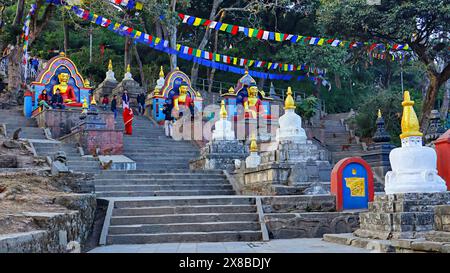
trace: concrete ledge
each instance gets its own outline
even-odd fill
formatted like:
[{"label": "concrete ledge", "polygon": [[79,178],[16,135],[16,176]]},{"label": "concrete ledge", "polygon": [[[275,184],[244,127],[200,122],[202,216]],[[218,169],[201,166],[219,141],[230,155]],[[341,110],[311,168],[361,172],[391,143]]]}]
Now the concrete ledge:
[{"label": "concrete ledge", "polygon": [[112,162],[112,166],[111,164],[110,170],[126,170],[124,171],[132,170],[136,170],[136,162],[129,158],[123,155],[112,155],[110,156],[98,156],[99,160],[102,164],[108,164],[111,160]]},{"label": "concrete ledge", "polygon": [[105,218],[101,234],[100,236],[99,245],[106,245],[108,232],[109,230],[110,223],[114,207],[114,200],[108,200],[109,202]]}]

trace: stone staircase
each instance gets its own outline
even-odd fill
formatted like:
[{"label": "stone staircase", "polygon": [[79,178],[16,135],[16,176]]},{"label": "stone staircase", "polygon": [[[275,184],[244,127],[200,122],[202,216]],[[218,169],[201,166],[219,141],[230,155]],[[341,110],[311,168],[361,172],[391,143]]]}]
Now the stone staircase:
[{"label": "stone staircase", "polygon": [[341,123],[341,119],[347,118],[349,114],[347,113],[341,113],[337,114],[329,114],[322,119],[324,125],[325,131],[325,144],[326,148],[330,151],[331,155],[331,161],[332,165],[336,164],[340,160],[346,157],[360,156],[365,153],[361,144],[356,142],[355,138],[351,136],[350,132],[346,130],[346,126]]},{"label": "stone staircase", "polygon": [[[105,226],[101,241],[102,244],[134,244],[171,242],[232,241],[262,241],[262,232],[255,198],[236,196],[232,186],[222,171],[194,171],[189,169],[189,161],[199,155],[199,150],[188,141],[176,141],[165,136],[163,129],[147,118],[135,115],[133,123],[133,136],[124,135],[124,147],[123,154],[136,162],[136,171],[103,171],[95,176],[95,189],[98,198],[109,199],[110,213],[105,220]],[[117,121],[117,128],[123,127],[123,121],[119,113]]]},{"label": "stone staircase", "polygon": [[107,244],[131,244],[173,242],[226,241],[261,241],[262,233],[254,197],[220,197],[200,198],[196,197],[184,198],[173,197],[169,199],[139,200],[128,200],[114,201],[114,208],[110,222],[107,239]]},{"label": "stone staircase", "polygon": [[19,135],[19,138],[26,139],[46,139],[45,133],[43,129],[37,127],[37,122],[33,119],[29,119],[23,116],[23,114],[20,110],[14,109],[8,110],[0,110],[0,123],[5,125],[6,129],[6,133],[7,137],[11,137],[12,139],[14,133],[18,128],[22,129]]}]

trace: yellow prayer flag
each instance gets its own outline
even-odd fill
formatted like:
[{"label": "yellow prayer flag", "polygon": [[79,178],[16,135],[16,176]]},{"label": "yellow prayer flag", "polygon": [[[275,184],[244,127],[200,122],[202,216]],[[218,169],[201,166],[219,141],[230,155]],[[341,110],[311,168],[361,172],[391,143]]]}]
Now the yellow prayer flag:
[{"label": "yellow prayer flag", "polygon": [[275,35],[275,40],[278,41],[282,41],[281,33],[276,32]]},{"label": "yellow prayer flag", "polygon": [[120,26],[120,24],[119,23],[115,23],[114,26],[114,30],[117,30]]},{"label": "yellow prayer flag", "polygon": [[177,44],[177,51],[180,51],[181,45],[182,44]]},{"label": "yellow prayer flag", "polygon": [[159,43],[161,40],[161,38],[157,37],[155,39],[155,45],[159,44]]},{"label": "yellow prayer flag", "polygon": [[323,45],[324,41],[324,38],[321,38],[317,44],[319,45]]},{"label": "yellow prayer flag", "polygon": [[136,31],[135,38],[139,38],[141,36],[142,32],[138,31]]},{"label": "yellow prayer flag", "polygon": [[92,19],[91,22],[95,23],[98,17],[98,15],[96,14],[94,14]]},{"label": "yellow prayer flag", "polygon": [[234,57],[233,60],[233,64],[236,65],[238,60],[238,59]]},{"label": "yellow prayer flag", "polygon": [[136,10],[142,10],[143,8],[143,4],[141,2],[137,2],[136,5]]},{"label": "yellow prayer flag", "polygon": [[199,26],[201,22],[201,18],[196,17],[193,24],[195,26]]},{"label": "yellow prayer flag", "polygon": [[221,59],[221,55],[220,54],[216,54],[215,57],[215,61],[220,61]]},{"label": "yellow prayer flag", "polygon": [[270,69],[270,67],[271,67],[273,63],[271,62],[269,62],[267,67]]},{"label": "yellow prayer flag", "polygon": [[223,23],[220,28],[221,31],[226,31],[227,28],[229,24]]},{"label": "yellow prayer flag", "polygon": [[196,55],[196,57],[201,57],[202,51],[201,50],[197,50]]},{"label": "yellow prayer flag", "polygon": [[252,66],[254,64],[254,60],[249,60],[248,62],[248,66]]},{"label": "yellow prayer flag", "polygon": [[253,32],[254,34],[255,29],[251,28],[249,28],[248,35],[248,37],[253,37]]}]

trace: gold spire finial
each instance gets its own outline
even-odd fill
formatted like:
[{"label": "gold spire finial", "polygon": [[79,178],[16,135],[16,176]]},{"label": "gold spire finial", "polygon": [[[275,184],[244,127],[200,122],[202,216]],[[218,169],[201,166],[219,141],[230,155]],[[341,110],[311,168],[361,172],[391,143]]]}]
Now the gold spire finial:
[{"label": "gold spire finial", "polygon": [[227,113],[224,100],[222,100],[221,103],[220,116],[222,119],[226,119],[227,117]]},{"label": "gold spire finial", "polygon": [[60,57],[65,57],[66,56],[64,51],[61,51],[59,54]]},{"label": "gold spire finial", "polygon": [[131,70],[130,65],[129,63],[127,66],[126,72],[129,73],[130,73]]},{"label": "gold spire finial", "polygon": [[292,96],[292,92],[291,87],[288,87],[287,94],[287,96],[285,100],[285,110],[291,109],[295,109],[296,108],[294,100]]},{"label": "gold spire finial", "polygon": [[250,152],[258,152],[258,148],[256,140],[256,137],[254,133],[253,132],[251,139],[250,148]]},{"label": "gold spire finial", "polygon": [[112,61],[113,60],[109,59],[108,70],[111,71],[113,70]]},{"label": "gold spire finial", "polygon": [[164,76],[163,66],[161,66],[160,69],[159,77],[162,78],[164,78],[165,74]]},{"label": "gold spire finial", "polygon": [[379,108],[378,111],[378,115],[377,113],[379,119],[380,117],[381,119],[382,115],[381,111]]},{"label": "gold spire finial", "polygon": [[248,68],[247,66],[245,69],[245,74],[248,74],[249,73]]},{"label": "gold spire finial", "polygon": [[233,87],[230,87],[228,91],[229,94],[234,94],[234,90],[235,91]]},{"label": "gold spire finial", "polygon": [[403,109],[402,119],[401,122],[402,134],[400,134],[400,138],[402,139],[407,137],[416,136],[423,136],[423,134],[418,130],[420,129],[419,122],[413,107],[414,103],[415,102],[410,99],[410,95],[409,91],[405,91],[404,94],[404,99],[402,103]]},{"label": "gold spire finial", "polygon": [[83,100],[82,108],[85,109],[89,108],[88,107],[87,101],[85,97]]},{"label": "gold spire finial", "polygon": [[84,87],[88,88],[92,87],[90,85],[90,81],[86,78],[84,81]]},{"label": "gold spire finial", "polygon": [[91,105],[96,105],[96,103],[95,96],[92,96]]}]

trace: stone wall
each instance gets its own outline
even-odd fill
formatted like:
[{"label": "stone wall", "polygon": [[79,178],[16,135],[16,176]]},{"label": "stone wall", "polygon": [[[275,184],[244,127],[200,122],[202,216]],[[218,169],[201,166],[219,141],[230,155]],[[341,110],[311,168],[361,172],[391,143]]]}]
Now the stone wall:
[{"label": "stone wall", "polygon": [[450,232],[450,205],[443,205],[439,206],[435,206],[435,217],[434,222],[435,226],[435,230],[439,231]]},{"label": "stone wall", "polygon": [[[68,110],[54,109],[50,109],[43,111],[36,115],[35,118],[39,127],[44,128],[50,128],[52,134],[52,138],[58,139],[59,138],[70,133],[71,133],[71,128],[79,124],[80,120],[81,109],[72,109]],[[99,115],[106,123],[106,127],[110,129],[115,129],[114,120],[114,114],[110,111],[102,112],[104,111],[99,111]]]},{"label": "stone wall", "polygon": [[87,239],[94,221],[96,205],[96,199],[94,194],[71,194],[55,198],[54,202],[67,207],[70,211],[63,213],[23,213],[23,216],[32,217],[34,223],[41,229],[34,231],[14,234],[0,235],[0,253],[56,253],[67,252],[68,242],[75,241],[83,245]]},{"label": "stone wall", "polygon": [[84,149],[85,153],[93,154],[96,148],[100,149],[100,154],[105,154],[104,150],[105,151],[109,151],[109,155],[118,155],[122,154],[123,150],[123,134],[121,130],[114,130],[92,129],[75,132],[63,137],[61,140],[64,143],[80,143]]},{"label": "stone wall", "polygon": [[308,238],[317,238],[326,233],[347,233],[356,230],[359,226],[359,222],[358,211],[346,212],[335,212],[336,204],[336,200],[334,196],[330,195],[302,195],[298,196],[285,196],[263,197],[261,199],[266,225],[271,239]]}]

